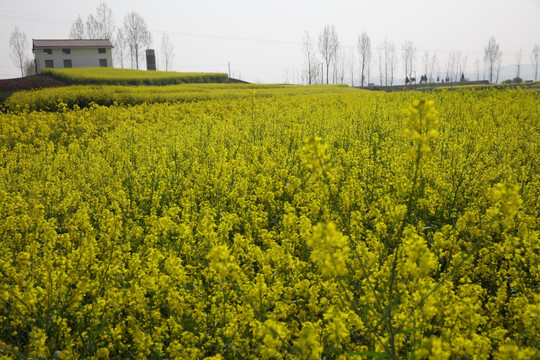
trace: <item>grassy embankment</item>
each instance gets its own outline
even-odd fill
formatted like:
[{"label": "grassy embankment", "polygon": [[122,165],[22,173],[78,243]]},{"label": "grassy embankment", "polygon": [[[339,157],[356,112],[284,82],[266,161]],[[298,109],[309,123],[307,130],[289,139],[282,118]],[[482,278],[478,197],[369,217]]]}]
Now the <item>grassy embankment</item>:
[{"label": "grassy embankment", "polygon": [[157,71],[145,71],[129,69],[101,68],[70,68],[68,69],[44,69],[42,73],[46,75],[70,84],[84,85],[88,84],[105,85],[169,85],[189,83],[227,83],[229,79],[226,73],[188,73]]}]

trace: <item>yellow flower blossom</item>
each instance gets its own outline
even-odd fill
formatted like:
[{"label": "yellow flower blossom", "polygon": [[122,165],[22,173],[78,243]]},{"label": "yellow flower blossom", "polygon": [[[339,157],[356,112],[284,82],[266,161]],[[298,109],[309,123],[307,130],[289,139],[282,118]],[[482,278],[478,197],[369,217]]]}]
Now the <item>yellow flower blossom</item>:
[{"label": "yellow flower blossom", "polygon": [[311,257],[315,262],[320,264],[322,276],[343,276],[347,274],[347,260],[350,250],[347,237],[343,236],[336,228],[335,224],[331,222],[327,224],[319,224],[314,227],[312,238],[308,239],[307,245],[313,247],[313,251]]}]

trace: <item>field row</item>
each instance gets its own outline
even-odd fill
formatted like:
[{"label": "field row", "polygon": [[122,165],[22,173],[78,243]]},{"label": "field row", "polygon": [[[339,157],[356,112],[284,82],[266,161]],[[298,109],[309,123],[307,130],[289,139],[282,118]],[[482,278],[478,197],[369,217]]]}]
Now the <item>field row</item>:
[{"label": "field row", "polygon": [[88,107],[94,104],[106,106],[117,105],[134,105],[146,103],[161,103],[190,102],[208,100],[227,100],[241,98],[270,97],[281,95],[295,95],[361,92],[360,90],[346,86],[324,85],[311,86],[287,85],[228,84],[184,84],[180,85],[158,86],[85,85],[78,85],[67,87],[51,88],[34,91],[27,91],[17,92],[7,99],[5,104],[8,109],[15,112],[24,111],[62,111],[67,109],[82,108]]}]

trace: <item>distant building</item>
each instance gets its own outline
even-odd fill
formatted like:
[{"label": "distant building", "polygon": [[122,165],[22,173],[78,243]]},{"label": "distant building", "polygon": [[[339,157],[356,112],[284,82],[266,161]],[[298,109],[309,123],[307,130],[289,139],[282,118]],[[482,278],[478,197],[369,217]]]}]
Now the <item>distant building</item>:
[{"label": "distant building", "polygon": [[33,39],[33,50],[36,68],[36,73],[40,74],[43,68],[60,68],[83,67],[112,67],[112,50],[113,46],[109,40],[105,39],[90,40],[84,39],[77,40],[67,39],[47,40],[37,39]]}]

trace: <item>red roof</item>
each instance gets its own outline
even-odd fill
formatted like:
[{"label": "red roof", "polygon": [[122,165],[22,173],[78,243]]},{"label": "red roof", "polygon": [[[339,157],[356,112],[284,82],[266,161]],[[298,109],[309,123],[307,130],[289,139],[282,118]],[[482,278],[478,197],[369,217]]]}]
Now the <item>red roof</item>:
[{"label": "red roof", "polygon": [[33,49],[38,48],[71,48],[78,47],[101,48],[112,48],[113,46],[108,39],[44,39],[33,39]]}]

